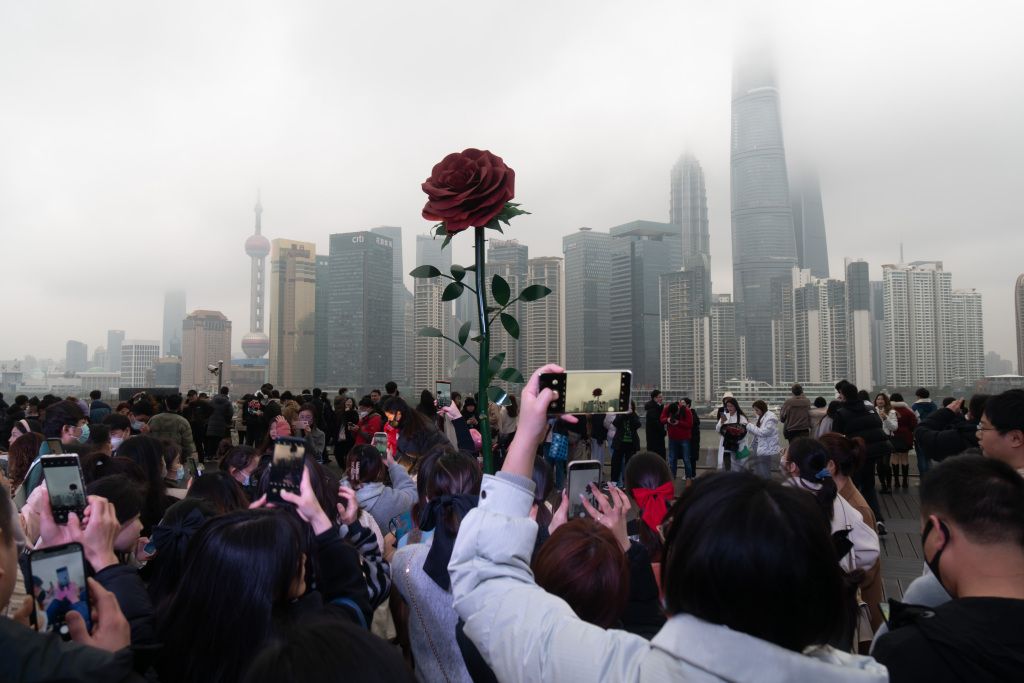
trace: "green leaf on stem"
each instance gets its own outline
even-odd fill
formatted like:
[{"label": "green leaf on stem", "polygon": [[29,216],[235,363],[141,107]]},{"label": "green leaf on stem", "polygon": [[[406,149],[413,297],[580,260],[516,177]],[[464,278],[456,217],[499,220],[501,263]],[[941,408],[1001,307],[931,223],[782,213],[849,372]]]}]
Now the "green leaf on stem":
[{"label": "green leaf on stem", "polygon": [[467,321],[460,328],[458,335],[458,341],[460,346],[464,346],[468,338],[470,330],[471,323]]},{"label": "green leaf on stem", "polygon": [[524,382],[524,378],[520,371],[514,368],[506,368],[499,373],[498,378],[504,381],[515,384],[521,384]]},{"label": "green leaf on stem", "polygon": [[471,264],[473,265],[465,266],[464,269],[465,271],[470,272],[475,272],[477,267],[476,268],[476,264]]},{"label": "green leaf on stem", "polygon": [[522,301],[527,302],[535,301],[545,297],[551,293],[551,289],[542,285],[531,285],[522,290],[518,298]]},{"label": "green leaf on stem", "polygon": [[457,281],[462,281],[466,273],[466,269],[461,266],[462,265],[453,264],[450,269],[453,278]]},{"label": "green leaf on stem", "polygon": [[436,224],[432,227],[433,235],[438,236],[445,234],[447,231],[444,221]]},{"label": "green leaf on stem", "polygon": [[434,266],[430,265],[422,265],[415,268],[410,272],[410,276],[417,278],[434,278],[439,276],[442,274],[440,270]]},{"label": "green leaf on stem", "polygon": [[442,301],[447,302],[458,298],[463,293],[464,287],[460,282],[451,282],[445,289],[442,294]]},{"label": "green leaf on stem", "polygon": [[472,337],[471,341],[477,342],[478,343],[482,341],[483,340],[483,336],[481,335],[477,335],[479,336]]},{"label": "green leaf on stem", "polygon": [[501,313],[501,321],[504,328],[513,339],[519,339],[520,333],[520,327],[518,322],[512,315],[505,313]]},{"label": "green leaf on stem", "polygon": [[423,327],[418,331],[418,336],[425,337],[434,337],[439,338],[444,336],[442,332],[438,329],[433,327]]},{"label": "green leaf on stem", "polygon": [[508,398],[508,394],[500,387],[492,386],[487,388],[487,396],[490,401],[500,406],[505,404]]},{"label": "green leaf on stem", "polygon": [[495,274],[492,279],[491,291],[495,300],[500,306],[504,306],[508,303],[511,296],[511,292],[510,287],[507,281],[499,275]]},{"label": "green leaf on stem", "polygon": [[492,357],[489,361],[487,371],[489,376],[492,377],[497,374],[506,357],[506,353],[502,352]]},{"label": "green leaf on stem", "polygon": [[466,361],[471,359],[471,356],[467,355],[463,355],[456,359],[453,366],[453,370],[458,367]]},{"label": "green leaf on stem", "polygon": [[453,235],[448,234],[445,238],[441,246],[442,250],[448,246],[452,239]]}]

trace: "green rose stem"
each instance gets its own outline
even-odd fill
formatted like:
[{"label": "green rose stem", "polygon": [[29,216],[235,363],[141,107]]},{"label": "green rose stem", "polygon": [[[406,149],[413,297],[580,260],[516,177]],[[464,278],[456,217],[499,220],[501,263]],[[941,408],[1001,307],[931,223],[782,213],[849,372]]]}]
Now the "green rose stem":
[{"label": "green rose stem", "polygon": [[486,298],[485,255],[485,227],[475,227],[475,275],[477,304],[480,332],[480,347],[478,367],[478,387],[477,406],[479,425],[482,443],[483,468],[485,473],[492,475],[495,471],[491,447],[488,403],[489,399],[487,391],[489,382],[488,372],[489,362],[489,335]]}]

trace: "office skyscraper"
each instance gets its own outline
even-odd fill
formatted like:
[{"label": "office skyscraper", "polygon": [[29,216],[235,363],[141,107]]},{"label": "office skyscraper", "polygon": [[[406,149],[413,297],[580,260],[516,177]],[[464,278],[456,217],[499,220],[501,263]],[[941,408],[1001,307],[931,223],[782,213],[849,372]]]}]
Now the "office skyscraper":
[{"label": "office skyscraper", "polygon": [[948,377],[947,382],[969,387],[985,376],[985,357],[983,328],[982,295],[974,289],[959,289],[952,291],[950,320],[952,325],[950,332],[950,343]]},{"label": "office skyscraper", "polygon": [[394,285],[393,242],[390,238],[368,231],[334,234],[330,236],[330,281],[328,305],[328,323],[331,331],[328,340],[329,378],[332,386],[345,386],[367,391],[372,386],[381,386],[392,378]]},{"label": "office skyscraper", "polygon": [[146,372],[152,369],[154,362],[160,355],[161,341],[153,340],[126,340],[122,342],[120,355],[121,361],[121,388],[130,388],[137,389],[146,387]]},{"label": "office skyscraper", "polygon": [[315,310],[314,368],[314,385],[324,385],[328,383],[328,339],[329,335],[328,312],[329,286],[329,255],[316,255]]},{"label": "office skyscraper", "polygon": [[609,288],[608,308],[609,314],[609,358],[612,368],[627,368],[633,371],[633,386],[640,390],[653,388],[661,382],[661,341],[659,279],[664,273],[672,272],[674,245],[678,226],[650,221],[635,221],[610,228],[611,244],[611,282],[615,284]]},{"label": "office skyscraper", "polygon": [[164,292],[162,351],[164,356],[171,356],[182,357],[182,327],[186,314],[186,292],[179,290]]},{"label": "office skyscraper", "polygon": [[1014,292],[1015,310],[1015,322],[1017,342],[1017,373],[1024,376],[1024,274],[1021,274],[1016,280]]},{"label": "office skyscraper", "polygon": [[529,259],[526,286],[539,285],[547,287],[552,291],[547,297],[524,305],[524,317],[519,319],[521,323],[520,339],[524,357],[523,363],[519,368],[525,378],[529,378],[535,370],[550,362],[564,365],[565,352],[564,313],[564,285],[563,260],[559,257],[539,257]]},{"label": "office skyscraper", "polygon": [[107,363],[106,368],[112,372],[120,372],[121,368],[121,347],[125,338],[125,334],[124,330],[108,330],[107,335],[106,359]]},{"label": "office skyscraper", "polygon": [[295,392],[312,387],[314,376],[315,339],[316,251],[313,243],[282,239],[272,240],[270,291],[270,346],[269,381],[277,387]]},{"label": "office skyscraper", "polygon": [[69,372],[80,372],[88,369],[88,349],[86,344],[82,342],[74,340],[68,340],[66,344],[66,350],[65,369]]},{"label": "office skyscraper", "polygon": [[271,245],[268,239],[261,234],[261,218],[263,210],[259,196],[254,208],[255,216],[255,232],[245,241],[245,252],[251,259],[250,278],[250,324],[249,333],[244,336],[241,343],[242,348],[248,358],[253,359],[263,358],[270,349],[270,341],[264,330],[265,290],[265,259],[271,252]]},{"label": "office skyscraper", "polygon": [[406,272],[403,259],[403,244],[401,228],[397,226],[380,226],[370,231],[392,239],[393,249],[393,301],[392,342],[393,346],[392,377],[401,387],[407,386],[411,378],[411,369],[407,367],[406,359],[408,355],[407,345],[409,338],[405,323],[405,303],[413,297],[404,284]]},{"label": "office skyscraper", "polygon": [[[705,309],[710,308],[710,239],[705,180],[702,168],[699,162],[691,153],[687,152],[681,156],[672,169],[670,188],[670,223],[679,226],[682,243],[682,265],[687,269],[703,268],[708,281],[703,289],[706,297],[704,304]],[[679,269],[673,264],[673,270]]]},{"label": "office skyscraper", "polygon": [[773,377],[773,316],[772,283],[779,280],[783,287],[790,281],[792,268],[798,264],[780,113],[779,95],[768,61],[762,58],[742,66],[735,71],[733,83],[731,139],[731,203],[734,291],[738,312],[737,325],[746,342],[747,370],[753,380],[771,381]]},{"label": "office skyscraper", "polygon": [[886,384],[892,387],[908,387],[912,386],[941,387],[947,383],[947,371],[950,367],[951,295],[951,274],[942,270],[942,262],[914,262],[909,264],[883,265],[883,279],[885,290],[885,340]]},{"label": "office skyscraper", "polygon": [[215,386],[218,380],[209,370],[209,366],[223,362],[222,384],[226,386],[230,384],[231,360],[231,344],[232,324],[221,311],[198,309],[185,317],[182,324],[182,346],[180,386],[183,392],[193,389],[204,391]]},{"label": "office skyscraper", "polygon": [[798,265],[800,269],[809,269],[815,278],[829,278],[829,269],[825,225],[819,180],[817,174],[808,170],[799,174],[795,174],[791,186],[791,197]]},{"label": "office skyscraper", "polygon": [[711,309],[711,365],[713,390],[716,397],[720,396],[727,381],[734,379],[744,379],[747,374],[745,366],[746,351],[744,338],[737,334],[737,318],[736,305],[729,294],[713,294]]},{"label": "office skyscraper", "polygon": [[709,280],[702,265],[690,269],[662,274],[660,278],[660,293],[661,367],[660,388],[674,398],[686,396],[697,402],[709,402],[713,400],[711,319],[710,309],[705,305],[711,294],[704,291]]},{"label": "office skyscraper", "polygon": [[563,247],[565,274],[565,297],[566,369],[575,370],[587,369],[596,370],[610,368],[609,341],[609,304],[611,269],[611,236],[606,233],[599,233],[585,227],[563,238]]}]

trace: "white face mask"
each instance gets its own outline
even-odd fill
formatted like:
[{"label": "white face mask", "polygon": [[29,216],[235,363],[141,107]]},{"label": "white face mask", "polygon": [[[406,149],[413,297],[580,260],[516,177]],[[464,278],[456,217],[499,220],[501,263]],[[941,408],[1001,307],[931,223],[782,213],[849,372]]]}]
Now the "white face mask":
[{"label": "white face mask", "polygon": [[111,437],[111,444],[112,450],[116,450],[124,441],[123,437]]},{"label": "white face mask", "polygon": [[369,411],[359,411],[358,414],[360,419],[364,419],[369,413]]}]

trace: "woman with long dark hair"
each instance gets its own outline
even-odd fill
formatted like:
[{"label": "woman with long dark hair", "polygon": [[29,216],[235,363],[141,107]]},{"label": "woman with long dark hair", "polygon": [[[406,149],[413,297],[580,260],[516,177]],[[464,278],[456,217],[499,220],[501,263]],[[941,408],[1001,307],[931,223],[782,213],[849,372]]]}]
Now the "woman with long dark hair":
[{"label": "woman with long dark hair", "polygon": [[736,400],[733,396],[728,396],[723,399],[723,404],[715,431],[721,434],[720,444],[718,452],[718,470],[734,470],[743,469],[742,465],[734,458],[745,438],[747,431],[748,420]]},{"label": "woman with long dark hair", "polygon": [[450,444],[445,435],[434,427],[433,422],[417,410],[413,409],[400,397],[391,397],[383,401],[382,408],[389,427],[397,431],[395,459],[411,472],[416,472],[418,459],[434,446]]},{"label": "woman with long dark hair", "polygon": [[168,494],[165,478],[167,472],[164,457],[165,451],[163,441],[153,437],[142,435],[129,438],[118,448],[118,457],[125,457],[139,465],[146,476],[148,489],[141,517],[143,525],[142,535],[148,536],[161,519],[165,510],[178,500]]},{"label": "woman with long dark hair", "polygon": [[334,455],[339,467],[343,467],[349,452],[355,444],[355,431],[354,426],[358,424],[360,420],[355,401],[352,397],[340,396],[334,400],[334,408],[335,416],[334,423],[337,427],[334,444]]}]

